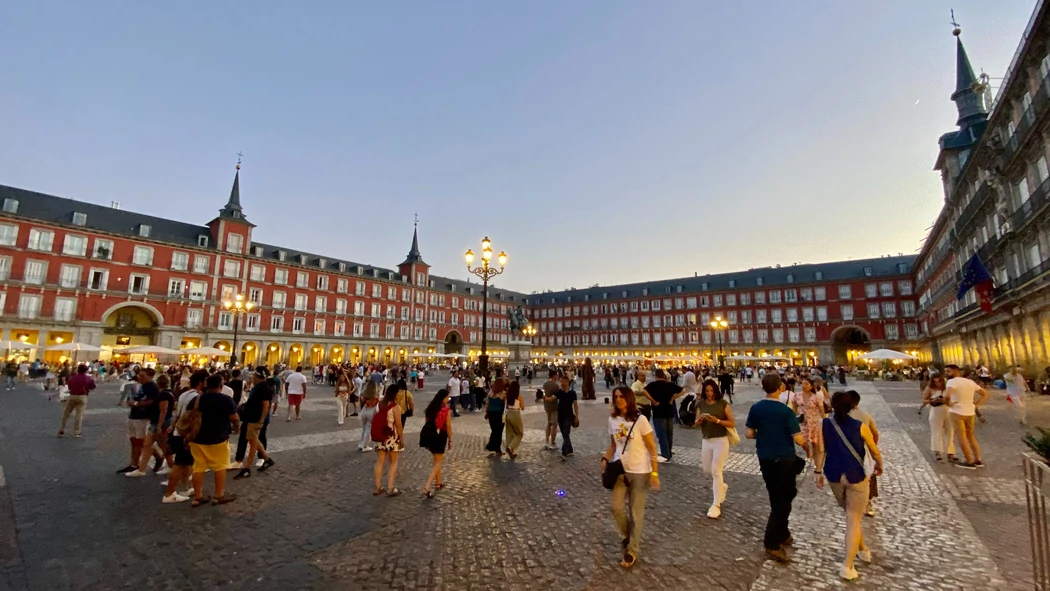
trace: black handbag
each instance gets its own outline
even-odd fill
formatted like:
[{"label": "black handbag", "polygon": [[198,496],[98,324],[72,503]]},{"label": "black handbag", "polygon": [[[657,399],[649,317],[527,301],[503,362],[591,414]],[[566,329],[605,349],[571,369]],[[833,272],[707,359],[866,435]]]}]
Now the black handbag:
[{"label": "black handbag", "polygon": [[[604,470],[602,473],[602,483],[605,489],[612,490],[621,475],[625,474],[622,462],[622,458],[612,462],[607,462]],[[625,452],[633,433],[634,428],[637,423],[637,418],[628,433],[623,449],[621,451],[621,458]]]}]

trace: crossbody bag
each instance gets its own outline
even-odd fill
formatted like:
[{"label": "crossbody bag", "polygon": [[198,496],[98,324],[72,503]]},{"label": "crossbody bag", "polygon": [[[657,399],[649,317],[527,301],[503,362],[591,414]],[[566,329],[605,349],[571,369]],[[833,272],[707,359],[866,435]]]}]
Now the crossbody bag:
[{"label": "crossbody bag", "polygon": [[860,465],[867,475],[867,469],[864,461],[858,451],[854,448],[852,444],[846,437],[838,424],[833,418],[829,418],[832,425],[838,435],[844,443],[851,454]]}]

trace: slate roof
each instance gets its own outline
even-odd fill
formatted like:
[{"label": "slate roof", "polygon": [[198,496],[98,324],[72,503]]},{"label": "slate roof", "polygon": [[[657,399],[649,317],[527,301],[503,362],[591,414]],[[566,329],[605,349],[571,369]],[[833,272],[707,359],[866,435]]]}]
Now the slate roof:
[{"label": "slate roof", "polygon": [[[564,304],[570,300],[575,303],[585,301],[585,296],[589,296],[589,301],[600,301],[603,294],[608,294],[607,300],[617,300],[642,297],[644,289],[648,289],[647,296],[678,295],[677,287],[682,286],[682,293],[722,292],[748,289],[757,290],[765,288],[859,280],[871,280],[887,277],[902,277],[910,274],[917,255],[896,256],[813,264],[803,264],[780,267],[766,267],[737,272],[662,280],[640,283],[592,287],[534,294],[530,296],[530,303],[537,305]],[[870,276],[864,273],[869,266],[871,270]],[[817,271],[823,274],[821,279],[816,278]],[[793,275],[793,282],[788,281],[788,274]],[[762,286],[758,285],[758,278],[762,278]],[[730,281],[735,281],[734,287],[730,287]]]}]

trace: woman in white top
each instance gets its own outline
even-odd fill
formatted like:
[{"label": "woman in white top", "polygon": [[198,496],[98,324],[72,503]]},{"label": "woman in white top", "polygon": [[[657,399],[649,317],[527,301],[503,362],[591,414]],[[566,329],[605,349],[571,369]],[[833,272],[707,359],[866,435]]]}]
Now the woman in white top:
[{"label": "woman in white top", "polygon": [[1002,377],[1006,383],[1007,394],[1007,400],[1016,406],[1019,411],[1019,419],[1022,426],[1026,425],[1026,418],[1025,393],[1029,391],[1027,383],[1022,373],[1022,368],[1019,366],[1015,366]]},{"label": "woman in white top", "polygon": [[946,387],[944,375],[936,375],[931,378],[929,383],[923,392],[923,401],[918,412],[921,414],[923,406],[931,406],[929,420],[931,435],[931,442],[930,446],[937,462],[944,461],[942,454],[947,452],[947,460],[952,463],[956,462],[954,439],[954,426],[950,418],[948,406],[944,397]]},{"label": "woman in white top", "polygon": [[658,476],[657,449],[651,424],[637,409],[634,390],[625,386],[619,386],[613,390],[612,412],[608,424],[610,443],[601,460],[603,474],[610,462],[621,461],[624,473],[617,478],[611,497],[611,510],[621,536],[624,553],[621,566],[628,569],[636,563],[642,533],[646,499],[649,490],[660,491],[660,482]]}]

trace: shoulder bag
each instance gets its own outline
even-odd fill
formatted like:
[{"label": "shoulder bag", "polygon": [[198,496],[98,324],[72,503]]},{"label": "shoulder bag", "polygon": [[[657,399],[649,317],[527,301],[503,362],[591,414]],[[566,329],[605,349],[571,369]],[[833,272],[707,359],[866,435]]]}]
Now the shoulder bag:
[{"label": "shoulder bag", "polygon": [[[735,427],[724,427],[726,431],[729,444],[731,447],[739,445],[741,441],[739,434]],[[724,408],[728,407],[728,404],[723,400]]]},{"label": "shoulder bag", "polygon": [[615,461],[607,462],[604,470],[602,473],[602,483],[605,489],[613,490],[617,481],[621,475],[626,474],[622,462],[622,457],[629,443],[638,419],[636,419],[632,424],[620,454],[621,458]]},{"label": "shoulder bag", "polygon": [[198,435],[201,425],[201,413],[198,407],[199,405],[200,395],[196,395],[190,402],[187,407],[179,417],[176,427],[184,442],[188,444],[193,442]]}]

